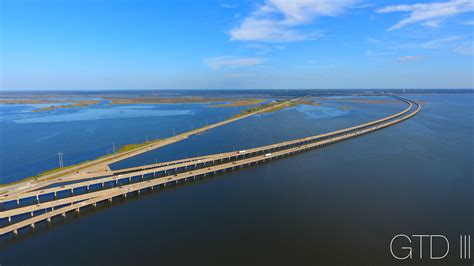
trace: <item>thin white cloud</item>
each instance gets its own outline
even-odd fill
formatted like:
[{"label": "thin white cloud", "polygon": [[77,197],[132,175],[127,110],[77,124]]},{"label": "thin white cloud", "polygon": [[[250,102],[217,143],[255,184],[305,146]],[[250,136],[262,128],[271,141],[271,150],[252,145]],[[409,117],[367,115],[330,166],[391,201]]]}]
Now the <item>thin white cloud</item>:
[{"label": "thin white cloud", "polygon": [[230,9],[237,8],[238,6],[237,4],[225,3],[220,3],[220,6],[223,8]]},{"label": "thin white cloud", "polygon": [[464,43],[455,48],[454,51],[456,54],[469,56],[473,56],[474,54],[474,44],[471,42],[468,42]]},{"label": "thin white cloud", "polygon": [[404,12],[410,12],[409,16],[388,29],[390,31],[396,30],[411,24],[422,23],[427,26],[438,26],[441,21],[445,19],[462,13],[474,11],[474,1],[470,0],[452,0],[445,2],[425,3],[421,3],[409,5],[394,5],[385,7],[376,11],[379,13]]},{"label": "thin white cloud", "polygon": [[392,52],[383,51],[379,51],[367,50],[366,53],[367,56],[372,57],[386,56],[392,54]]},{"label": "thin white cloud", "polygon": [[421,44],[421,48],[425,48],[430,49],[445,47],[446,45],[454,42],[460,40],[465,39],[465,37],[461,36],[451,36],[447,37],[441,38],[425,42]]},{"label": "thin white cloud", "polygon": [[465,25],[474,26],[474,18],[473,20],[469,20],[464,22],[463,24]]},{"label": "thin white cloud", "polygon": [[398,58],[398,61],[402,63],[413,61],[418,61],[423,59],[423,57],[422,56],[418,56],[410,55],[408,56],[402,56]]},{"label": "thin white cloud", "polygon": [[341,0],[337,1],[333,0],[266,0],[264,4],[259,6],[248,16],[241,21],[240,25],[230,30],[229,34],[232,40],[264,42],[288,42],[314,39],[320,36],[320,33],[310,32],[301,32],[297,27],[311,23],[315,18],[325,16],[336,16],[342,13],[348,8],[353,6],[359,0]]},{"label": "thin white cloud", "polygon": [[422,25],[429,27],[434,27],[432,28],[438,27],[441,23],[443,21],[439,20],[429,20],[422,23]]},{"label": "thin white cloud", "polygon": [[266,61],[265,60],[261,58],[251,57],[243,57],[223,56],[219,57],[208,58],[203,61],[206,64],[211,68],[213,69],[232,68],[237,68],[253,66],[262,64]]},{"label": "thin white cloud", "polygon": [[284,50],[286,46],[274,44],[260,43],[248,43],[244,45],[243,48],[248,49],[254,50],[256,54],[261,54],[259,55],[267,54],[272,52]]}]

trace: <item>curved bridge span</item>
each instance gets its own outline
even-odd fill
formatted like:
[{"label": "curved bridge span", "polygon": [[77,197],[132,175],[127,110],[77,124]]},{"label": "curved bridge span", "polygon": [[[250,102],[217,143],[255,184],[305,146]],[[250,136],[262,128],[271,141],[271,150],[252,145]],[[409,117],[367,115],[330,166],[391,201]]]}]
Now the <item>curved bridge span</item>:
[{"label": "curved bridge span", "polygon": [[194,180],[209,175],[216,174],[289,156],[302,152],[322,147],[366,134],[397,124],[414,116],[421,110],[421,105],[417,102],[396,96],[391,96],[404,102],[407,106],[403,111],[374,121],[327,133],[264,146],[241,151],[216,154],[163,163],[118,170],[107,176],[100,176],[93,179],[81,180],[75,180],[75,183],[32,191],[28,191],[13,195],[4,195],[0,201],[3,206],[15,204],[15,207],[0,212],[0,218],[6,225],[0,229],[0,236],[10,233],[17,234],[19,229],[29,227],[34,228],[37,223],[45,221],[51,223],[53,218],[65,216],[70,212],[80,212],[81,208],[89,206],[94,206],[103,201],[111,201],[115,198],[126,197],[131,193],[139,193],[145,190],[152,190],[172,184]]}]

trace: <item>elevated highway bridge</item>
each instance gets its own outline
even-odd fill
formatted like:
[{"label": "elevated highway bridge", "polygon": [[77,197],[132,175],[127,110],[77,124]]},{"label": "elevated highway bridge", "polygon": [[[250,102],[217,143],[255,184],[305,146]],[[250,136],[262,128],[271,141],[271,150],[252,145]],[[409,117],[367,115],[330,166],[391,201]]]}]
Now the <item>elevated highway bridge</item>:
[{"label": "elevated highway bridge", "polygon": [[33,227],[39,222],[45,221],[50,222],[53,217],[64,216],[71,211],[79,212],[82,207],[93,206],[102,201],[111,201],[118,197],[126,197],[131,193],[139,193],[146,189],[153,189],[175,183],[189,181],[209,175],[230,171],[237,168],[245,167],[293,155],[305,151],[322,147],[373,132],[399,123],[416,115],[421,109],[421,105],[413,101],[395,96],[393,97],[406,103],[407,107],[400,112],[377,120],[351,127],[327,133],[254,148],[243,151],[235,151],[180,160],[113,171],[110,175],[91,178],[76,179],[74,183],[4,195],[0,200],[0,204],[14,206],[0,211],[0,220],[6,221],[6,226],[0,228],[0,235],[11,233],[16,234],[20,228]]}]

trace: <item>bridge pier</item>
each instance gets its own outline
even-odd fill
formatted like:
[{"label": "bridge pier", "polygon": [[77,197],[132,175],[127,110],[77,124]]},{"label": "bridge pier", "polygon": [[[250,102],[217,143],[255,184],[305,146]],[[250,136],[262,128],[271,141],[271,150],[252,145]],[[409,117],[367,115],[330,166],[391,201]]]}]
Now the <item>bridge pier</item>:
[{"label": "bridge pier", "polygon": [[12,221],[11,215],[9,218],[8,216],[8,222],[11,223]]},{"label": "bridge pier", "polygon": [[36,204],[40,203],[39,198],[38,194],[37,196],[36,194]]}]

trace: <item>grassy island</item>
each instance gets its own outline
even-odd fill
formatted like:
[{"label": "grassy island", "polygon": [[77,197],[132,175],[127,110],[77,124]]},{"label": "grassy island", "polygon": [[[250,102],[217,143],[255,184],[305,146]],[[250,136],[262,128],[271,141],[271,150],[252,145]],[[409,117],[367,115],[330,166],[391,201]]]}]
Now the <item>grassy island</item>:
[{"label": "grassy island", "polygon": [[41,108],[35,109],[31,112],[36,112],[51,111],[57,109],[73,108],[78,107],[78,108],[90,106],[89,105],[97,104],[101,101],[95,100],[82,100],[71,104],[61,105],[55,105]]}]

